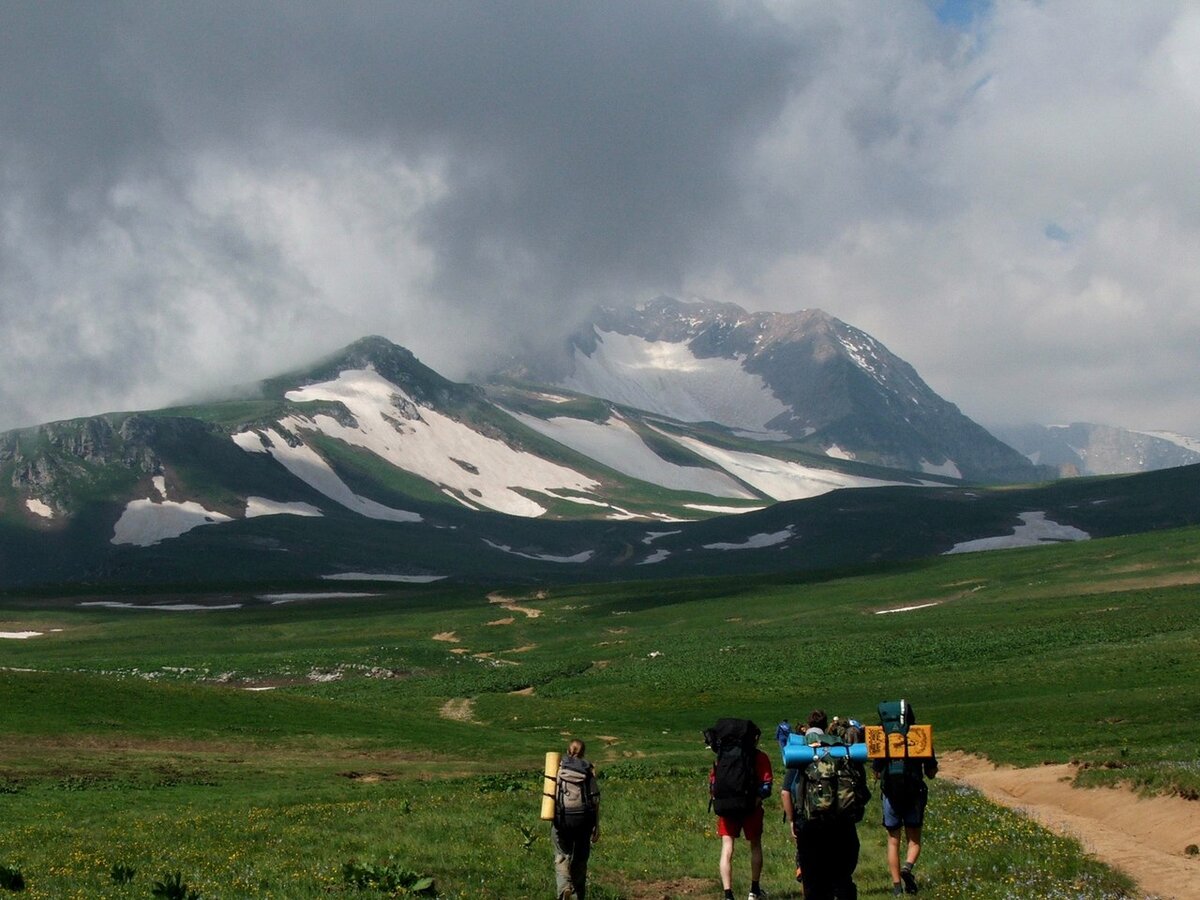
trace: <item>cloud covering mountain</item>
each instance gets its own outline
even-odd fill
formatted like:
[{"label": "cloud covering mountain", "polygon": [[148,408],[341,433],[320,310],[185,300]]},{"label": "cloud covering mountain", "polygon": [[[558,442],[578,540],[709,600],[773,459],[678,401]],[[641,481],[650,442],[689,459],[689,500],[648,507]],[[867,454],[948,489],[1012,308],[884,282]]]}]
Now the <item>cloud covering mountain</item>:
[{"label": "cloud covering mountain", "polygon": [[454,378],[465,364],[546,330],[566,332],[597,303],[638,302],[660,293],[709,296],[755,309],[821,308],[877,336],[977,420],[1106,420],[1138,428],[1200,433],[1193,389],[1200,324],[1200,205],[1191,149],[1200,143],[1200,13],[1190,4],[993,3],[960,20],[953,5],[896,4],[877,16],[852,3],[678,4],[663,2],[456,4],[213,3],[198,4],[30,4],[8,10],[0,44],[0,252],[0,429],[111,408],[144,408],[273,372],[368,333],[385,333]]}]

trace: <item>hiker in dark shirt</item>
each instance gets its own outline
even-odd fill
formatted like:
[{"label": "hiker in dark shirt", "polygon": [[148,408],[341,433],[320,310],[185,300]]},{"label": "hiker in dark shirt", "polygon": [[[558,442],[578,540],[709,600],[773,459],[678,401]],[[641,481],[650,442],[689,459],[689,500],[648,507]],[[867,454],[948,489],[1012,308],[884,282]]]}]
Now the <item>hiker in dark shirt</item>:
[{"label": "hiker in dark shirt", "polygon": [[600,796],[593,765],[583,758],[586,749],[583,741],[574,738],[568,746],[568,756],[561,761],[557,781],[554,819],[550,825],[556,877],[556,897],[560,900],[586,900],[587,867],[592,846],[600,837],[599,818]]},{"label": "hiker in dark shirt", "polygon": [[[934,778],[938,769],[937,758],[933,755],[924,758],[904,760],[902,773],[889,773],[889,761],[882,759],[875,760],[873,767],[876,777],[880,778],[883,798],[883,824],[888,833],[887,860],[893,886],[891,894],[918,893],[918,884],[912,871],[921,853],[921,835],[928,794],[925,778]],[[907,843],[904,864],[900,862],[901,828]],[[906,721],[909,725],[916,721],[911,706],[906,705]]]},{"label": "hiker in dark shirt", "polygon": [[[806,900],[857,900],[857,888],[853,876],[857,865],[860,847],[856,824],[861,818],[869,795],[863,763],[847,760],[843,763],[855,786],[853,800],[838,795],[838,805],[829,813],[814,815],[808,802],[808,766],[788,768],[781,795],[785,817],[790,824],[796,847],[796,880],[802,882]],[[804,734],[806,743],[820,745],[824,743],[828,719],[823,710],[817,709],[810,714]],[[834,737],[848,745],[861,741],[861,729],[844,728]]]}]

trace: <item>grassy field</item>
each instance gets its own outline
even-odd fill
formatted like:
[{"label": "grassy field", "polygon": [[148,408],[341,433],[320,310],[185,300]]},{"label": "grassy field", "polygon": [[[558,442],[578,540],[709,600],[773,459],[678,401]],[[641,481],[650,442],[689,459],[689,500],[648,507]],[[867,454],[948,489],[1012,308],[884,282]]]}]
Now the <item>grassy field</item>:
[{"label": "grassy field", "polygon": [[[204,897],[322,897],[360,894],[352,882],[406,871],[433,878],[442,897],[547,897],[553,886],[546,827],[536,817],[540,758],[573,734],[584,738],[603,775],[605,829],[592,866],[595,898],[715,895],[717,842],[706,806],[705,774],[711,758],[699,733],[719,715],[753,717],[768,733],[783,716],[796,721],[814,706],[871,721],[877,701],[905,696],[934,728],[939,750],[962,749],[1019,765],[1079,759],[1087,782],[1125,780],[1145,790],[1200,796],[1195,748],[1200,737],[1199,529],[1051,547],[943,558],[926,563],[833,574],[562,587],[539,593],[383,586],[376,597],[278,604],[231,591],[119,598],[134,603],[243,604],[238,609],[180,612],[80,606],[98,596],[0,599],[0,631],[43,631],[34,639],[0,641],[0,864],[21,870],[31,897],[147,897],[153,883],[174,872]],[[1066,842],[954,785],[934,782],[921,869],[924,897],[1127,897],[1131,885]],[[868,896],[888,888],[876,799],[861,827],[860,889]],[[783,823],[768,815],[766,888],[776,897],[798,897]],[[738,890],[746,890],[744,847],[735,862]],[[137,870],[127,885],[113,880],[114,865]]]}]

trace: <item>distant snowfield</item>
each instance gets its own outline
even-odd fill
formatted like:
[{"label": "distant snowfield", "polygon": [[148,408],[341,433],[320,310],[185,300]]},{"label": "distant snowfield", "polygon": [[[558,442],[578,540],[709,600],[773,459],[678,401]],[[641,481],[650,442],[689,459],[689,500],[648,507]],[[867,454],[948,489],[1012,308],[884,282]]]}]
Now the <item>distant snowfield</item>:
[{"label": "distant snowfield", "polygon": [[542,554],[530,554],[518,551],[509,546],[496,543],[487,539],[483,539],[484,543],[493,548],[509,554],[532,560],[560,563],[570,563],[579,564],[587,562],[594,555],[594,551],[589,550],[570,556],[561,556]]},{"label": "distant snowfield", "polygon": [[792,538],[794,531],[794,526],[789,526],[781,531],[770,533],[761,533],[752,535],[740,543],[721,542],[703,545],[703,549],[730,551],[764,548],[781,544]]},{"label": "distant snowfield", "polygon": [[642,543],[648,545],[662,537],[670,536],[682,533],[681,529],[672,531],[658,532],[647,532],[642,539]]},{"label": "distant snowfield", "polygon": [[1200,454],[1200,440],[1173,432],[1151,431],[1145,431],[1140,433],[1167,441],[1189,451]]},{"label": "distant snowfield", "polygon": [[711,512],[722,514],[740,514],[758,511],[767,508],[763,506],[743,506],[739,507],[689,503],[683,505],[689,509],[693,509],[698,511]]},{"label": "distant snowfield", "polygon": [[668,558],[671,554],[670,550],[662,549],[658,549],[653,553],[637,563],[635,565],[649,565],[661,562]]},{"label": "distant snowfield", "polygon": [[880,610],[875,612],[876,615],[894,614],[919,610],[934,607],[940,605],[941,601],[932,602],[907,606]]},{"label": "distant snowfield", "polygon": [[391,582],[421,584],[434,582],[446,579],[447,575],[403,575],[379,573],[362,573],[352,572],[325,575],[321,576],[323,580],[340,581],[368,581]]},{"label": "distant snowfield", "polygon": [[[466,426],[427,407],[417,406],[406,393],[371,369],[341,371],[337,380],[308,386],[287,393],[287,399],[300,402],[318,400],[341,402],[355,418],[358,427],[346,427],[329,415],[317,415],[310,419],[293,415],[279,424],[295,432],[314,431],[368,450],[393,465],[463,495],[468,502],[513,515],[536,517],[544,514],[547,509],[520,493],[518,489],[542,491],[561,489],[589,492],[600,486],[597,482],[569,468],[514,449],[502,441],[487,437]],[[321,460],[322,473],[313,470],[319,457],[306,447],[290,448],[283,441],[283,448],[274,447],[269,451],[303,479],[302,470],[314,478],[308,483],[345,505],[365,501],[349,493],[329,467]]]},{"label": "distant snowfield", "polygon": [[323,515],[319,509],[307,503],[301,502],[289,502],[277,501],[261,497],[252,496],[247,498],[245,518],[250,518],[273,515],[293,515],[305,517],[319,517]]},{"label": "distant snowfield", "polygon": [[648,447],[634,429],[619,417],[612,417],[603,423],[567,417],[556,417],[546,420],[513,411],[507,411],[518,421],[537,432],[586,455],[623,474],[670,489],[699,492],[719,497],[753,499],[752,495],[727,475],[709,468],[682,466],[665,460]]},{"label": "distant snowfield", "polygon": [[30,631],[24,631],[20,632],[0,632],[0,639],[7,639],[20,640],[29,639],[35,637],[43,636],[44,632]]},{"label": "distant snowfield", "polygon": [[944,555],[981,551],[1032,546],[1040,544],[1088,540],[1091,536],[1086,532],[1072,526],[1061,525],[1046,518],[1045,512],[1038,511],[1021,513],[1019,517],[1023,523],[1015,527],[1012,534],[968,541],[957,544]]},{"label": "distant snowfield", "polygon": [[680,435],[670,435],[671,438],[701,456],[717,464],[737,478],[776,500],[785,501],[811,498],[841,488],[875,487],[899,483],[846,474],[831,470],[819,469],[758,454],[717,448],[693,438]]},{"label": "distant snowfield", "polygon": [[171,501],[158,502],[148,499],[130,501],[115,525],[111,543],[116,545],[127,544],[146,547],[156,544],[163,540],[177,537],[199,526],[215,524],[232,521],[231,517],[218,512],[208,510],[194,501],[179,502]]},{"label": "distant snowfield", "polygon": [[77,604],[82,607],[102,607],[120,609],[152,610],[177,612],[182,611],[212,611],[238,609],[242,607],[241,603],[218,605],[184,604],[137,604],[115,601],[85,601]]},{"label": "distant snowfield", "polygon": [[951,460],[947,460],[940,465],[931,463],[927,460],[921,459],[921,469],[924,474],[943,476],[961,480],[962,476],[961,472],[955,463]]},{"label": "distant snowfield", "polygon": [[31,512],[44,518],[52,519],[54,515],[52,508],[38,498],[26,498],[25,504],[27,509]]},{"label": "distant snowfield", "polygon": [[356,592],[308,592],[304,593],[276,593],[257,595],[257,599],[269,602],[274,605],[278,605],[293,602],[307,600],[340,599],[354,599],[380,596],[376,593]]},{"label": "distant snowfield", "polygon": [[735,429],[768,432],[767,422],[790,410],[772,392],[760,376],[746,372],[738,359],[697,358],[685,342],[652,342],[636,336],[599,331],[597,348],[590,357],[576,350],[573,374],[562,382],[562,387],[688,422],[715,421]]}]

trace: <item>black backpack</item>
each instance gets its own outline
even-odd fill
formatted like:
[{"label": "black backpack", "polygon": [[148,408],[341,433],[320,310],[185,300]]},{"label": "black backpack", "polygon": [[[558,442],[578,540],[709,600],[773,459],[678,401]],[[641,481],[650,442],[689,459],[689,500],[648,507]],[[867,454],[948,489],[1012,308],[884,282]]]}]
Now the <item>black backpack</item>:
[{"label": "black backpack", "polygon": [[703,732],[705,743],[717,755],[710,777],[710,809],[723,818],[742,818],[754,811],[758,803],[760,782],[756,764],[757,742],[761,732],[752,721],[739,719],[720,719],[715,725]]},{"label": "black backpack", "polygon": [[576,828],[588,825],[594,821],[597,807],[597,793],[592,768],[584,759],[567,756],[561,759],[556,781],[555,824],[562,828]]}]

